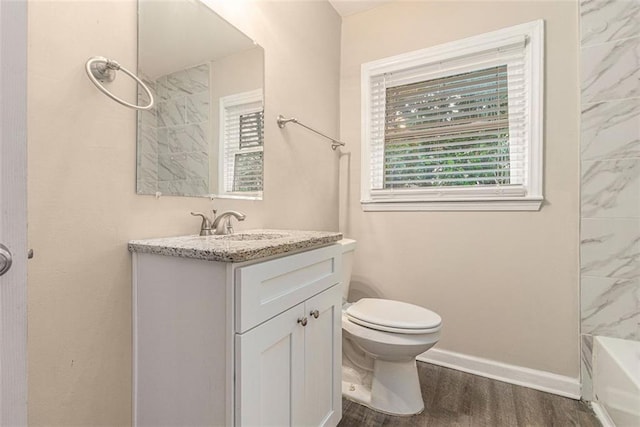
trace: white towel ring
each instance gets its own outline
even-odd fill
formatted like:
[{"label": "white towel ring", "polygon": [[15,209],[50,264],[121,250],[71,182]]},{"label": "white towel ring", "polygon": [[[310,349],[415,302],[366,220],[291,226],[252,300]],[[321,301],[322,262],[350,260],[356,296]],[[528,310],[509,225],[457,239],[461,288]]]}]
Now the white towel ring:
[{"label": "white towel ring", "polygon": [[[152,108],[154,104],[154,99],[152,93],[142,80],[115,61],[104,57],[96,56],[88,59],[85,68],[89,78],[101,92],[108,96],[115,101],[127,107],[139,110],[147,110]],[[144,90],[149,98],[149,103],[144,106],[129,103],[112,94],[100,82],[110,82],[115,80],[117,70],[122,71],[136,81]]]}]

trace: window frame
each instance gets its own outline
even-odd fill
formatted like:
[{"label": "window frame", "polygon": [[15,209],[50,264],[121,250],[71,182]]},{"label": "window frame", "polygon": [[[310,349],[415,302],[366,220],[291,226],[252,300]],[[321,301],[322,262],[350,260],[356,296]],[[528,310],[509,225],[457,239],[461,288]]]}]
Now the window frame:
[{"label": "window frame", "polygon": [[[361,121],[362,125],[361,182],[361,204],[364,211],[404,211],[505,210],[538,211],[543,201],[543,147],[544,39],[544,20],[531,22],[443,44],[366,63],[361,67]],[[470,186],[406,189],[372,190],[371,185],[372,170],[371,166],[372,156],[370,131],[372,122],[371,101],[371,79],[379,75],[442,62],[468,58],[469,64],[476,58],[485,53],[514,43],[518,38],[526,40],[524,51],[526,75],[529,93],[527,111],[529,118],[526,124],[528,139],[524,193],[508,186],[500,187],[474,187]],[[445,68],[440,76],[447,75]]]},{"label": "window frame", "polygon": [[[225,133],[226,129],[227,109],[240,106],[244,104],[251,104],[260,103],[264,112],[263,90],[259,89],[250,91],[244,92],[221,97],[219,103],[219,113],[220,117],[219,122],[218,161],[218,193],[215,198],[262,200],[264,187],[262,191],[226,191],[226,150],[227,142]],[[261,152],[263,153],[262,173],[264,178],[264,138],[262,144],[258,146],[237,151],[234,155],[238,153]]]}]

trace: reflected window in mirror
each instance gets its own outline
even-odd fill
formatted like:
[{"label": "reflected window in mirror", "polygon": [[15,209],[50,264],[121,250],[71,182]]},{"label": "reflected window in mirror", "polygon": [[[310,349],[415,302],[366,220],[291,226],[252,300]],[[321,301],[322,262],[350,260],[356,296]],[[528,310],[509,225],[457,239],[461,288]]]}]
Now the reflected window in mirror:
[{"label": "reflected window in mirror", "polygon": [[261,198],[263,185],[264,109],[261,89],[227,96],[220,99],[221,124],[220,145],[220,177],[219,181],[220,185],[218,196],[232,197],[236,196]]}]

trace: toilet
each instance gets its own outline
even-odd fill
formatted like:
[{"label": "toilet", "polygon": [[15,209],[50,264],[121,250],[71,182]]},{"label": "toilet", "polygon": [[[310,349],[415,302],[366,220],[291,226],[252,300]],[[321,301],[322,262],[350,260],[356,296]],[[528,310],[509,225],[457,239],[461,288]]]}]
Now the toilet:
[{"label": "toilet", "polygon": [[416,364],[416,357],[436,344],[439,340],[442,320],[439,315],[425,308],[404,302],[375,298],[364,298],[352,304],[347,302],[355,248],[357,243],[353,240],[344,239],[339,242],[342,246],[343,256],[342,284],[343,289],[342,326],[343,338],[342,393],[345,398],[381,412],[394,415],[413,415],[424,411],[424,403],[421,393]]}]

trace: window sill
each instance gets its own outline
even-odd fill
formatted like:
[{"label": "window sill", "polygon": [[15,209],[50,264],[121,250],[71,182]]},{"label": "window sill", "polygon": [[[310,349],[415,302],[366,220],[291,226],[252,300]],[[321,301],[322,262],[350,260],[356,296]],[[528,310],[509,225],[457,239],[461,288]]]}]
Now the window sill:
[{"label": "window sill", "polygon": [[364,212],[387,211],[539,211],[543,201],[543,198],[518,198],[520,199],[480,200],[458,200],[436,201],[361,201],[362,208]]},{"label": "window sill", "polygon": [[244,193],[224,193],[213,195],[213,198],[218,199],[225,199],[248,200],[262,200],[262,192],[246,192]]}]

